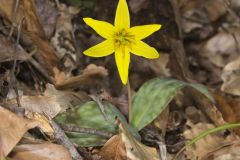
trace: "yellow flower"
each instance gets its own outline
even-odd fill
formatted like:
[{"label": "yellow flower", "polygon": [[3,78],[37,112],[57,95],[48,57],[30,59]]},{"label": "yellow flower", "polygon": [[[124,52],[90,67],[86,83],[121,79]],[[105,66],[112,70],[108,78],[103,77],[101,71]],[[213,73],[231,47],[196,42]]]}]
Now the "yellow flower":
[{"label": "yellow flower", "polygon": [[157,24],[145,25],[141,26],[137,26],[130,28],[130,19],[129,12],[126,0],[119,0],[116,12],[114,26],[107,22],[95,20],[91,18],[84,18],[83,20],[101,36],[106,39],[106,40],[84,51],[84,54],[91,57],[100,57],[107,56],[115,52],[115,59],[122,83],[126,84],[128,80],[128,72],[130,60],[130,52],[136,55],[151,59],[154,59],[160,57],[156,49],[143,42],[142,40],[161,28],[161,25]]}]

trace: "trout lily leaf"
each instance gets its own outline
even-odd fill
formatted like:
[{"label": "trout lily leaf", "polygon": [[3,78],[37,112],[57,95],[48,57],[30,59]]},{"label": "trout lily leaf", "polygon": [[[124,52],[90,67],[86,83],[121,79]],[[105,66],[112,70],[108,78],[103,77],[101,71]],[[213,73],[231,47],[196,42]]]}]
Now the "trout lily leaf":
[{"label": "trout lily leaf", "polygon": [[149,25],[137,26],[130,28],[130,19],[128,7],[126,0],[119,0],[116,12],[114,25],[107,22],[97,20],[90,18],[83,18],[84,22],[92,28],[101,36],[106,40],[90,48],[83,52],[86,55],[92,57],[100,57],[107,56],[115,52],[115,59],[121,80],[123,84],[126,84],[128,80],[128,72],[130,61],[130,52],[136,55],[151,59],[159,58],[159,55],[156,49],[143,42],[142,40],[161,28],[161,24],[153,24]]}]

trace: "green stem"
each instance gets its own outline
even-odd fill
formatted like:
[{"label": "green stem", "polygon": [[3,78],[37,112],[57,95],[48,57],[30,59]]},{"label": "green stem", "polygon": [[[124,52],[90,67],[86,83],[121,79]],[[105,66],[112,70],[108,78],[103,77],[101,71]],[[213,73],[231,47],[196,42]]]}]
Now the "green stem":
[{"label": "green stem", "polygon": [[132,101],[131,88],[129,80],[128,80],[127,84],[128,96],[128,101],[129,113],[129,117],[128,115],[129,123],[131,121],[132,109]]}]

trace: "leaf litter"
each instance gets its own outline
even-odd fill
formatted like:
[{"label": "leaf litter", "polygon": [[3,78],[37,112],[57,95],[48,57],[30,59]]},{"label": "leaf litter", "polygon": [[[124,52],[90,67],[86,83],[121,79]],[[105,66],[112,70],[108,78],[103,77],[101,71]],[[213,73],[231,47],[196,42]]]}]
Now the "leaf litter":
[{"label": "leaf litter", "polygon": [[[82,18],[89,17],[112,22],[118,1],[106,0],[92,1],[78,0],[70,0],[50,1],[46,0],[30,1],[8,1],[0,0],[0,105],[0,159],[8,158],[13,159],[85,159],[94,160],[99,159],[138,160],[159,159],[170,160],[189,140],[207,130],[230,123],[238,123],[240,118],[239,107],[239,58],[240,47],[239,40],[240,5],[238,0],[211,0],[207,1],[201,0],[192,1],[188,0],[175,1],[171,0],[128,0],[131,17],[131,26],[146,24],[162,24],[162,30],[145,41],[158,50],[161,58],[154,60],[148,60],[135,56],[131,57],[129,80],[131,84],[131,91],[133,99],[133,111],[130,117],[127,94],[127,87],[121,84],[113,56],[94,59],[85,56],[81,53],[89,47],[103,40],[84,24]],[[196,158],[218,160],[229,159],[234,160],[239,159],[239,129],[231,129],[210,135],[187,147],[180,159],[192,159]],[[150,83],[155,83],[149,90],[146,86]],[[159,80],[159,76],[168,77],[163,81]],[[170,92],[170,88],[175,88],[174,92]]]}]

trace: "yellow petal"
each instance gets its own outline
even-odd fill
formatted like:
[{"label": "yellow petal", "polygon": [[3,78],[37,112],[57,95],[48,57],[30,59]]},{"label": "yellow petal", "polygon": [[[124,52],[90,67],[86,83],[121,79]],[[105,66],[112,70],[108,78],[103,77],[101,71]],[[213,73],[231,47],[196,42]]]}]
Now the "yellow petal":
[{"label": "yellow petal", "polygon": [[107,56],[113,53],[114,52],[114,48],[113,41],[111,40],[106,40],[102,42],[84,51],[83,53],[88,56],[93,57],[102,57]]},{"label": "yellow petal", "polygon": [[137,40],[139,40],[143,39],[147,37],[153,33],[157,31],[161,28],[161,25],[157,24],[152,24],[150,25],[136,26],[129,29],[129,34],[134,35]]},{"label": "yellow petal", "polygon": [[130,26],[130,19],[128,7],[126,0],[119,0],[119,1],[116,12],[115,19],[115,28],[116,26],[119,30],[124,29],[128,29]]},{"label": "yellow petal", "polygon": [[101,36],[102,36],[102,37],[107,39],[112,38],[116,31],[116,28],[111,24],[107,22],[103,21],[95,20],[91,18],[83,18],[84,22],[92,28]]},{"label": "yellow petal", "polygon": [[124,85],[127,83],[128,79],[128,72],[130,61],[130,53],[128,48],[126,47],[122,47],[118,48],[115,52],[115,59],[119,73],[121,80]]},{"label": "yellow petal", "polygon": [[154,59],[159,57],[159,55],[156,49],[150,46],[142,41],[137,41],[133,44],[132,45],[130,49],[130,52],[138,56],[140,56],[151,59]]}]

